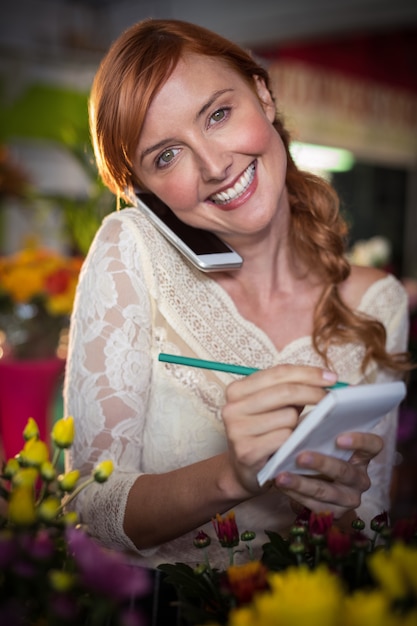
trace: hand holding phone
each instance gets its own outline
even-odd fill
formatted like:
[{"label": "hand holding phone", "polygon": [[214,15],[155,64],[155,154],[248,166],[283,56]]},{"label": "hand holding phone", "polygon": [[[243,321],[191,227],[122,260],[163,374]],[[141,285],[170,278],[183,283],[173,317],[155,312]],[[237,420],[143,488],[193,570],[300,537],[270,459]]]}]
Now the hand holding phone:
[{"label": "hand holding phone", "polygon": [[136,192],[136,205],[153,223],[160,232],[196,267],[204,272],[239,269],[244,261],[240,255],[214,234],[209,231],[195,228],[184,223],[173,213],[171,209],[156,196],[150,193]]}]

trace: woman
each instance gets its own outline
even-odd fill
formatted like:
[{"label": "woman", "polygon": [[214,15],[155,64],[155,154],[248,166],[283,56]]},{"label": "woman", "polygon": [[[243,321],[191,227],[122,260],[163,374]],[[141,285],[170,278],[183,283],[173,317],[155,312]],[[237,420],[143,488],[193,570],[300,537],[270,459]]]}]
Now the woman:
[{"label": "woman", "polygon": [[[396,434],[395,415],[387,415],[372,433],[346,433],[337,444],[353,452],[349,462],[306,452],[297,459],[301,468],[315,469],[320,476],[282,473],[271,483],[260,489],[256,476],[271,454],[291,435],[305,406],[317,404],[337,378],[351,383],[392,381],[406,370],[407,302],[402,286],[393,278],[376,269],[349,267],[344,255],[345,225],[339,213],[337,195],[324,181],[298,170],[288,150],[289,138],[277,113],[266,72],[242,49],[202,28],[178,21],[149,19],[130,28],[113,45],[97,72],[91,95],[90,120],[97,165],[104,181],[119,198],[130,199],[138,188],[157,194],[184,223],[216,233],[245,259],[241,270],[204,274],[189,264],[136,208],[126,208],[104,219],[82,270],[73,318],[65,388],[66,412],[76,419],[76,439],[69,465],[88,473],[98,460],[112,457],[116,470],[106,485],[92,486],[79,496],[77,505],[84,522],[104,544],[132,552],[140,563],[153,567],[162,562],[197,562],[200,556],[192,543],[198,529],[211,533],[210,518],[234,508],[240,528],[257,531],[256,547],[265,542],[264,529],[284,532],[295,518],[294,509],[304,505],[316,511],[331,511],[340,525],[348,528],[357,515],[367,520],[387,508]],[[262,370],[247,377],[157,362],[160,352],[252,366]],[[224,553],[212,543],[210,557],[214,567],[224,564]]]}]

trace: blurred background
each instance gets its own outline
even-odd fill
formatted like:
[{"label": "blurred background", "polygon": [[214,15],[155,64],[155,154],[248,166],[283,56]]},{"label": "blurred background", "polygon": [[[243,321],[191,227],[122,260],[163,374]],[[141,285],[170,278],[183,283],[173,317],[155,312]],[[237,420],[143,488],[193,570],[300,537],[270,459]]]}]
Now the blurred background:
[{"label": "blurred background", "polygon": [[[88,134],[87,107],[89,89],[98,64],[113,40],[128,26],[146,17],[177,18],[201,24],[251,49],[271,73],[278,108],[284,113],[294,140],[293,154],[303,168],[315,171],[329,179],[340,193],[342,208],[351,226],[350,251],[355,262],[386,267],[402,280],[409,293],[411,333],[410,348],[416,355],[417,331],[417,2],[411,0],[213,0],[201,3],[193,0],[3,0],[0,25],[0,254],[7,257],[28,247],[44,247],[69,257],[84,257],[103,216],[115,209],[115,199],[103,187],[97,178]],[[412,374],[408,401],[403,410],[399,433],[399,466],[404,475],[415,476],[417,452],[416,385]],[[399,512],[417,500],[415,479],[394,481],[396,505]]]}]

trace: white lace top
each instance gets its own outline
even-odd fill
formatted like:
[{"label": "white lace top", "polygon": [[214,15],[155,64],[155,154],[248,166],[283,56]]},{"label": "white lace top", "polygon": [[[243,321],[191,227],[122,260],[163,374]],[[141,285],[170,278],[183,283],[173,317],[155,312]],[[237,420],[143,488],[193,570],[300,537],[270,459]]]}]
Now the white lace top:
[{"label": "white lace top", "polygon": [[[68,467],[78,467],[86,475],[99,460],[112,459],[116,469],[107,483],[88,487],[75,501],[84,524],[106,545],[133,553],[137,562],[153,567],[159,563],[180,561],[194,563],[201,560],[201,553],[192,545],[195,531],[151,550],[139,552],[123,531],[125,506],[130,488],[139,474],[165,472],[212,456],[225,450],[226,444],[220,410],[224,400],[224,389],[235,375],[158,362],[158,352],[176,353],[193,357],[265,368],[280,362],[323,365],[312,347],[310,337],[299,338],[279,352],[265,333],[240,315],[228,294],[209,276],[193,268],[183,258],[135,208],[126,208],[107,217],[98,232],[82,269],[71,326],[70,347],[65,384],[65,414],[75,416],[76,438],[67,461]],[[403,288],[391,275],[372,285],[362,299],[360,310],[381,319],[387,330],[389,351],[406,350],[408,326],[407,301]],[[270,492],[234,507],[240,532],[247,529],[257,532],[255,544],[260,547],[266,540],[264,530],[285,531],[295,517],[285,497],[273,487]],[[396,415],[387,415],[377,427],[385,440],[384,451],[369,466],[373,485],[364,496],[359,515],[367,521],[389,506],[389,489],[396,437]],[[331,349],[331,361],[341,380],[359,384],[363,349],[354,344]],[[224,552],[214,540],[209,548],[212,565],[228,565]],[[389,376],[373,367],[368,374],[371,381],[387,381]],[[201,528],[213,537],[213,526],[209,523]]]}]

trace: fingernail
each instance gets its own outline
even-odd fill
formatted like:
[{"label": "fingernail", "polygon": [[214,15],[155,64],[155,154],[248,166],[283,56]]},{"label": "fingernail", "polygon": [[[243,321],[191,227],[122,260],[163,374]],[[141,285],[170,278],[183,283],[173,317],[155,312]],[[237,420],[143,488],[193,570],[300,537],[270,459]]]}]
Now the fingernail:
[{"label": "fingernail", "polygon": [[298,463],[303,466],[305,467],[309,467],[312,463],[313,461],[313,457],[310,453],[306,452],[306,453],[301,454],[299,458],[298,459]]},{"label": "fingernail", "polygon": [[277,477],[277,481],[279,485],[283,487],[287,487],[291,486],[292,480],[291,476],[287,474],[283,473],[285,474],[281,474]]},{"label": "fingernail", "polygon": [[352,437],[348,435],[342,435],[337,438],[337,444],[341,446],[342,447],[350,448],[352,446],[353,442]]},{"label": "fingernail", "polygon": [[337,379],[337,374],[328,370],[323,370],[322,376],[325,381],[334,383]]}]

